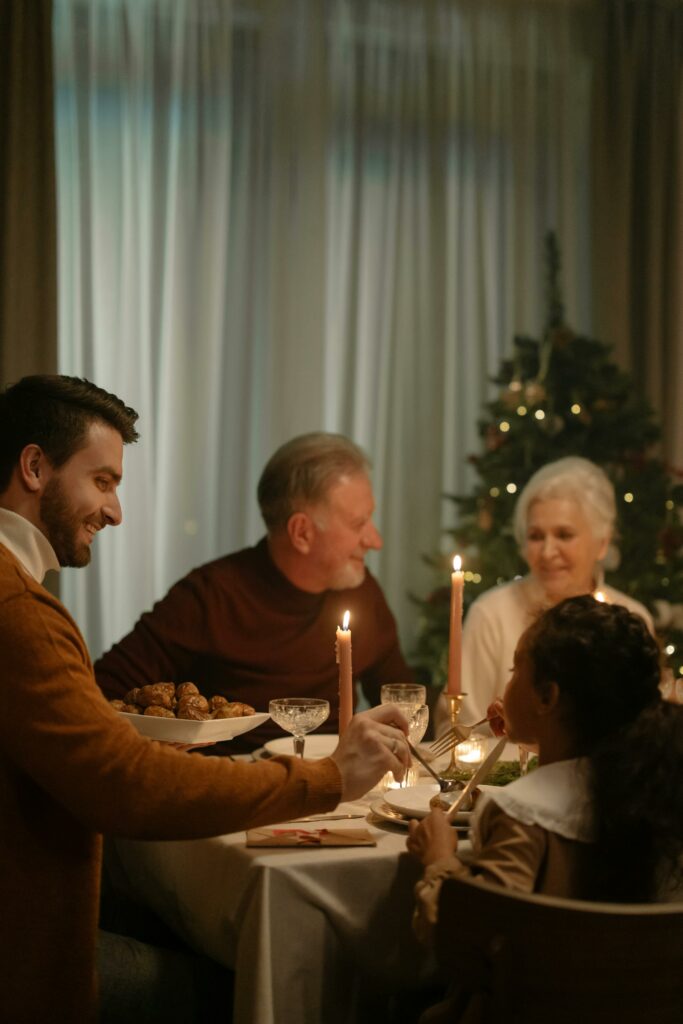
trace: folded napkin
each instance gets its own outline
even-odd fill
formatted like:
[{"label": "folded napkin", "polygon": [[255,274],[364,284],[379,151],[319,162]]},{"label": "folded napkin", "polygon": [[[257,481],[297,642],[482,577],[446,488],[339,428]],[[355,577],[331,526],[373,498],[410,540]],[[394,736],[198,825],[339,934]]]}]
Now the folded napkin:
[{"label": "folded napkin", "polygon": [[254,829],[247,831],[247,847],[296,847],[303,846],[307,847],[316,846],[338,847],[345,846],[376,846],[376,841],[367,829],[325,829],[273,828],[269,829]]}]

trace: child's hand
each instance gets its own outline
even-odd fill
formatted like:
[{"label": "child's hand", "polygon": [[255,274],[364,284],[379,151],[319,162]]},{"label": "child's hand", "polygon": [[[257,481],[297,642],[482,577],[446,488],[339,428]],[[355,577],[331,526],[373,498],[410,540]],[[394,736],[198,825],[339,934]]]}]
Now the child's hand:
[{"label": "child's hand", "polygon": [[457,847],[457,838],[455,830],[451,827],[445,814],[442,810],[434,809],[424,818],[420,821],[413,820],[409,821],[409,835],[407,841],[407,848],[411,855],[425,866],[442,859],[450,857],[455,851]]},{"label": "child's hand", "polygon": [[506,734],[503,713],[503,704],[501,699],[496,699],[487,709],[487,718],[491,729],[495,736],[503,736]]}]

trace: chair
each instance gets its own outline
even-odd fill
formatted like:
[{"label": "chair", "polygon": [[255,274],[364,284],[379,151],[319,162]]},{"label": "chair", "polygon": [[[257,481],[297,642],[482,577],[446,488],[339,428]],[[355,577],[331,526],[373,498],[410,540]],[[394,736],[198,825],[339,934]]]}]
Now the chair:
[{"label": "chair", "polygon": [[449,982],[454,984],[454,997],[443,1010],[424,1019],[475,1021],[485,1024],[618,1024],[683,1024],[683,904],[605,904],[516,893],[493,885],[452,878],[443,881],[435,939],[437,956]]}]

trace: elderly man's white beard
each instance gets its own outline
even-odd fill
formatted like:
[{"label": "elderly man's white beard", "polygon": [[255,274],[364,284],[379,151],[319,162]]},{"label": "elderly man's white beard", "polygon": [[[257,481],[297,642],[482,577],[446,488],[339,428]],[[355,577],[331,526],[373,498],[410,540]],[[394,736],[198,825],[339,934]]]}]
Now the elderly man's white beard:
[{"label": "elderly man's white beard", "polygon": [[329,589],[336,590],[354,589],[362,584],[365,578],[366,572],[366,565],[358,566],[351,564],[347,564],[336,574]]}]

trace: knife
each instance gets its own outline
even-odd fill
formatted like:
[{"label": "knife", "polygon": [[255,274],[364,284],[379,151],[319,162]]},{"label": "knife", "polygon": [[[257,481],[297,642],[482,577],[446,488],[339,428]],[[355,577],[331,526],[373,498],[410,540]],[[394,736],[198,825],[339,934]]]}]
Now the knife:
[{"label": "knife", "polygon": [[498,760],[507,742],[507,737],[502,737],[484,760],[476,770],[463,789],[458,795],[448,810],[446,815],[448,820],[452,821],[461,806],[470,795],[474,789],[485,777],[490,771]]},{"label": "knife", "polygon": [[342,814],[334,814],[304,817],[297,819],[291,819],[286,823],[298,823],[318,821],[332,821],[341,820],[358,819],[366,817],[366,814],[352,813],[346,813]]}]

